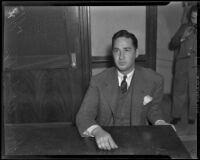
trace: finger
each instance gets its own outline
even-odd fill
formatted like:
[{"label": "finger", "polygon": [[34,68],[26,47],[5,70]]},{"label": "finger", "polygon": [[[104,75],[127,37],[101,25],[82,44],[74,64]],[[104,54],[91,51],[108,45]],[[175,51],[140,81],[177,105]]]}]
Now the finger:
[{"label": "finger", "polygon": [[102,138],[101,137],[98,141],[99,148],[105,150],[106,148],[104,143],[104,139]]},{"label": "finger", "polygon": [[111,136],[109,139],[109,143],[112,149],[118,148],[117,144],[116,144],[112,138]]},{"label": "finger", "polygon": [[106,145],[103,139],[102,138],[101,143],[102,149],[106,150]]},{"label": "finger", "polygon": [[106,149],[107,150],[111,150],[111,145],[110,147],[109,139],[107,137],[105,140],[104,138],[104,142]]},{"label": "finger", "polygon": [[102,141],[98,140],[96,142],[99,149],[103,149],[102,144],[101,146],[101,142]]},{"label": "finger", "polygon": [[171,125],[172,127],[175,131],[176,133],[176,129],[174,125]]}]

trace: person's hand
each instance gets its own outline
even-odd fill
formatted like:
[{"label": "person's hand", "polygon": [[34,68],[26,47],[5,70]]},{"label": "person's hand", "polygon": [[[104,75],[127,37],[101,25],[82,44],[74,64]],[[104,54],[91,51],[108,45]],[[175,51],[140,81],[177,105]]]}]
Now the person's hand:
[{"label": "person's hand", "polygon": [[182,37],[181,38],[182,41],[186,39],[186,38],[192,34],[194,27],[192,26],[190,26],[186,28],[184,32]]},{"label": "person's hand", "polygon": [[100,127],[95,128],[92,132],[93,136],[94,135],[97,145],[99,149],[108,150],[114,149],[118,148],[118,147],[112,138],[111,135]]},{"label": "person's hand", "polygon": [[174,125],[166,122],[163,120],[159,120],[161,121],[157,121],[159,122],[154,125],[170,125],[175,131],[176,133],[176,129]]}]

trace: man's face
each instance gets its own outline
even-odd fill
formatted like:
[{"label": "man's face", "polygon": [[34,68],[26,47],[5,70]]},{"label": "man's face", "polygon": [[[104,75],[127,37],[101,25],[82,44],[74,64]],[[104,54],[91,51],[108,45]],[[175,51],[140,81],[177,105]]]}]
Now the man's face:
[{"label": "man's face", "polygon": [[192,24],[195,24],[196,26],[197,22],[197,12],[192,12],[191,15],[191,20]]},{"label": "man's face", "polygon": [[130,38],[123,37],[119,37],[114,41],[112,53],[113,53],[114,60],[116,65],[119,70],[120,71],[124,74],[129,74],[127,73],[131,72],[135,65],[135,59],[138,55],[138,50],[133,46],[132,39]]}]

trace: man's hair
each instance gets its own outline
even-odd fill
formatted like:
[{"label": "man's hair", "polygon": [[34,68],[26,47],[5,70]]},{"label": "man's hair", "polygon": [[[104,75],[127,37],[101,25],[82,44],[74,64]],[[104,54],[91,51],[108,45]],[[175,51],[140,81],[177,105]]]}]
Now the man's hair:
[{"label": "man's hair", "polygon": [[133,45],[135,48],[136,50],[138,47],[138,41],[136,37],[133,33],[131,33],[126,30],[121,30],[117,32],[113,35],[112,40],[112,47],[113,49],[114,42],[117,38],[122,37],[131,38],[132,40]]},{"label": "man's hair", "polygon": [[187,17],[189,23],[191,23],[191,20],[192,12],[197,12],[197,5],[193,5],[188,12]]}]

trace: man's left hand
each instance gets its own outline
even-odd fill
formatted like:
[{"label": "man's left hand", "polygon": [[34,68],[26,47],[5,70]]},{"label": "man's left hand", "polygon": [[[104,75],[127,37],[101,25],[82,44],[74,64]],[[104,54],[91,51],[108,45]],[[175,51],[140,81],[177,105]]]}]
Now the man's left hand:
[{"label": "man's left hand", "polygon": [[155,122],[155,125],[170,125],[176,132],[176,129],[174,125],[166,122],[163,120],[159,120]]}]

